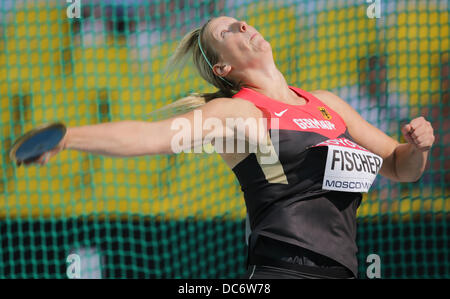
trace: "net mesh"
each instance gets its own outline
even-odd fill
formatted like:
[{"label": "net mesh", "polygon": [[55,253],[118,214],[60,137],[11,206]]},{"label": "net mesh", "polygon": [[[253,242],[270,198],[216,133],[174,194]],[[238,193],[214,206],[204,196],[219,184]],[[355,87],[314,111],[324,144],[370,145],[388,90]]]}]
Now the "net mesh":
[{"label": "net mesh", "polygon": [[215,91],[201,79],[190,64],[179,76],[166,76],[163,69],[168,58],[183,35],[213,16],[227,15],[242,19],[256,27],[271,44],[277,65],[290,84],[306,90],[324,89],[332,91],[347,101],[369,121],[396,139],[401,140],[400,125],[421,114],[432,123],[437,137],[425,174],[417,183],[394,183],[379,177],[370,193],[365,195],[358,212],[359,277],[366,277],[367,255],[379,254],[382,278],[450,278],[449,243],[449,108],[450,86],[449,9],[447,1],[302,1],[203,0],[119,1],[37,1],[1,0],[0,5],[0,140],[1,144],[0,173],[0,278],[67,278],[76,273],[74,256],[79,258],[79,276],[89,278],[236,278],[246,272],[245,207],[237,180],[217,154],[196,154],[165,155],[125,159],[109,158],[71,151],[63,152],[46,167],[16,168],[7,155],[12,141],[25,132],[40,124],[59,120],[73,126],[128,119],[145,120],[148,113],[192,92],[210,92]]}]

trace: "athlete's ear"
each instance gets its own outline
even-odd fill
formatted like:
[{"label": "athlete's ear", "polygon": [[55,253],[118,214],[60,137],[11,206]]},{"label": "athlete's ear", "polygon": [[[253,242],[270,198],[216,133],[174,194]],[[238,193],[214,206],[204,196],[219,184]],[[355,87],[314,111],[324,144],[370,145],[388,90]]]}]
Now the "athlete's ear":
[{"label": "athlete's ear", "polygon": [[215,75],[222,77],[225,77],[230,73],[231,69],[231,65],[227,64],[215,64],[212,69]]}]

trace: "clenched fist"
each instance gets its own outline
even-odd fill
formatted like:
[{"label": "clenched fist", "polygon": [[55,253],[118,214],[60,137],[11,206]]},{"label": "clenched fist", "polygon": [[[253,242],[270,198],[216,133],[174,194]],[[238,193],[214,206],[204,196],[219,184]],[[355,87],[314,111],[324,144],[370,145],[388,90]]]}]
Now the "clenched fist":
[{"label": "clenched fist", "polygon": [[424,117],[420,117],[413,119],[410,123],[402,127],[402,132],[407,142],[415,146],[418,150],[423,151],[428,151],[433,144],[435,139],[432,126]]}]

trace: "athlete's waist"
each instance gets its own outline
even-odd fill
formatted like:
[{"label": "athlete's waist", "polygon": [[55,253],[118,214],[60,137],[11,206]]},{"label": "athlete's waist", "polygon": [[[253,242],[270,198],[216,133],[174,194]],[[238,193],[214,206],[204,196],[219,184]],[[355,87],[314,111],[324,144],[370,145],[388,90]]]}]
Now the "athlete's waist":
[{"label": "athlete's waist", "polygon": [[248,265],[267,266],[294,271],[319,278],[349,278],[354,277],[353,273],[346,267],[334,260],[310,250],[263,236],[259,236],[254,244],[249,248]]},{"label": "athlete's waist", "polygon": [[335,279],[342,279],[355,278],[351,271],[346,268],[342,266],[319,267],[315,266],[310,266],[294,263],[287,262],[282,260],[278,260],[271,258],[259,256],[252,255],[249,259],[249,263],[248,263],[250,267],[255,266],[272,267],[276,268],[280,270],[287,270],[294,271],[301,275],[306,275],[312,278]]}]

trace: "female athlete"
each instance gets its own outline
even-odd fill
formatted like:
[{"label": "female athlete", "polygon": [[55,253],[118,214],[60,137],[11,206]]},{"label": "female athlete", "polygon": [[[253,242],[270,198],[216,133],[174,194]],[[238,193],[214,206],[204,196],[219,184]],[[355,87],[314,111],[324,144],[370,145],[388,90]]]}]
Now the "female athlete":
[{"label": "female athlete", "polygon": [[178,132],[170,127],[179,118],[187,119],[192,128],[200,110],[204,123],[209,118],[219,119],[223,125],[222,130],[217,126],[202,126],[200,134],[189,134],[189,147],[204,143],[202,136],[212,136],[215,147],[222,139],[238,139],[239,133],[247,143],[254,141],[250,130],[232,128],[227,124],[226,119],[270,119],[278,122],[263,122],[267,145],[275,149],[276,159],[270,163],[262,163],[260,152],[222,152],[221,156],[237,177],[244,193],[250,228],[247,278],[353,278],[357,276],[356,211],[362,199],[361,192],[367,192],[377,172],[396,182],[413,182],[419,179],[424,171],[429,151],[434,141],[433,128],[423,117],[415,118],[401,129],[407,142],[402,145],[367,122],[343,100],[328,91],[319,90],[308,92],[288,84],[274,62],[271,46],[256,29],[242,21],[223,16],[214,18],[184,37],[171,60],[171,65],[176,65],[192,53],[194,62],[201,76],[208,82],[218,88],[218,93],[198,95],[183,99],[179,105],[194,107],[191,111],[166,119],[152,122],[138,121],[123,121],[69,128],[65,137],[58,147],[40,157],[36,162],[43,165],[64,148],[109,156],[122,157],[175,153],[172,142]]}]

